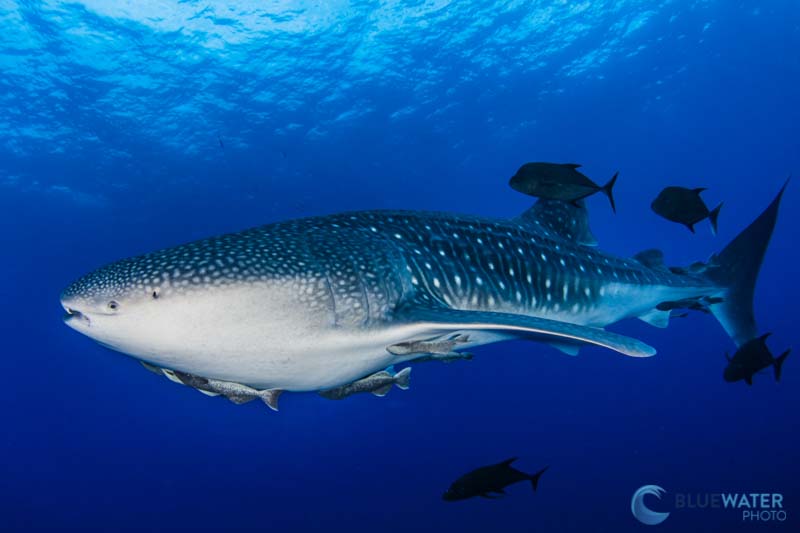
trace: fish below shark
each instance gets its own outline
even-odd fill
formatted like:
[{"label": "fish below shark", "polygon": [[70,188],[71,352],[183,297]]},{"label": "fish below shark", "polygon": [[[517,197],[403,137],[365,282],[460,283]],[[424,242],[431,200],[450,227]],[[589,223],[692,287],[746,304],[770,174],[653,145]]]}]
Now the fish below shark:
[{"label": "fish below shark", "polygon": [[584,204],[542,199],[520,216],[502,220],[443,213],[404,211],[363,211],[285,221],[202,240],[111,263],[75,281],[60,294],[67,325],[107,347],[183,377],[178,381],[210,394],[224,394],[238,402],[259,397],[275,409],[281,391],[322,391],[340,388],[399,364],[429,359],[438,352],[449,353],[503,340],[522,339],[546,343],[574,356],[582,346],[600,346],[628,356],[648,357],[656,350],[638,340],[602,329],[623,319],[637,317],[657,326],[666,326],[670,314],[658,304],[692,299],[719,298],[710,310],[738,346],[758,336],[752,308],[755,283],[776,219],[784,188],[757,219],[701,269],[668,269],[657,252],[621,259],[595,249]]}]

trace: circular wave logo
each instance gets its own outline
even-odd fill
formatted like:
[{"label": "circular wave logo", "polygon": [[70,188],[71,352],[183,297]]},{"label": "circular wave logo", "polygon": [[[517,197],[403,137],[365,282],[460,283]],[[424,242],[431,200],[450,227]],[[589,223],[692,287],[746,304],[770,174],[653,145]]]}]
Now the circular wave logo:
[{"label": "circular wave logo", "polygon": [[661,523],[669,517],[669,512],[664,513],[651,511],[644,503],[644,497],[648,495],[653,495],[660,499],[662,494],[666,492],[662,487],[654,485],[646,485],[639,488],[634,494],[631,501],[631,511],[635,518],[644,524],[649,525],[656,525]]}]

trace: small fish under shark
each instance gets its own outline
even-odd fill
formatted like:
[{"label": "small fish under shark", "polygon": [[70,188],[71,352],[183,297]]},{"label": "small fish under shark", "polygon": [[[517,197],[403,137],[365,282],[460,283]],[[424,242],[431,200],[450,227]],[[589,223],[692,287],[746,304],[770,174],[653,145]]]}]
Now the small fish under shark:
[{"label": "small fish under shark", "polygon": [[242,384],[206,378],[179,371],[157,367],[144,361],[140,361],[145,368],[158,375],[162,375],[174,382],[191,387],[209,396],[223,396],[236,404],[243,404],[259,398],[274,411],[278,411],[278,400],[282,392],[280,389],[258,390]]},{"label": "small fish under shark", "polygon": [[656,350],[641,341],[603,329],[632,316],[665,327],[671,311],[658,308],[663,302],[716,301],[709,309],[738,346],[757,336],[752,304],[756,278],[776,221],[784,187],[756,220],[702,268],[670,271],[657,253],[622,259],[599,251],[588,224],[588,212],[582,200],[540,199],[521,216],[505,219],[417,211],[363,211],[285,221],[207,239],[114,262],[88,274],[68,286],[61,295],[67,325],[107,347],[171,373],[178,382],[240,402],[259,398],[275,409],[281,391],[328,391],[343,388],[398,364],[427,360],[453,360],[475,347],[504,340],[524,339],[548,344],[574,356],[582,346],[598,346],[632,357],[650,357]]},{"label": "small fish under shark", "polygon": [[369,393],[380,397],[385,396],[394,385],[406,391],[409,387],[411,368],[407,367],[402,370],[394,374],[386,370],[381,371],[343,386],[325,390],[319,392],[320,395],[328,399],[339,400],[360,393]]}]

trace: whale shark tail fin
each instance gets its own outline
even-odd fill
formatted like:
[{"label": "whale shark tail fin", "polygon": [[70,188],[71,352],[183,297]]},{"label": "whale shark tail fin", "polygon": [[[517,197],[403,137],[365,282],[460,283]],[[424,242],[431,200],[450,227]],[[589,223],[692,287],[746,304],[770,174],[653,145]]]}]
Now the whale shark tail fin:
[{"label": "whale shark tail fin", "polygon": [[706,273],[707,277],[724,289],[723,300],[709,309],[738,346],[758,336],[753,309],[753,297],[758,274],[775,225],[782,196],[788,184],[788,179],[775,198],[756,220],[745,229],[719,253],[710,259]]}]

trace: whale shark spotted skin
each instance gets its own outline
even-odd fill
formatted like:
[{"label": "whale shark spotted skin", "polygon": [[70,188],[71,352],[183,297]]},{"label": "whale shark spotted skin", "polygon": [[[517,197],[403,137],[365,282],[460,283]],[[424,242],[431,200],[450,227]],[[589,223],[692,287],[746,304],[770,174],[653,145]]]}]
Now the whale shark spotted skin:
[{"label": "whale shark spotted skin", "polygon": [[[597,345],[634,357],[654,355],[655,350],[640,341],[600,329],[622,319],[635,316],[662,326],[669,313],[656,309],[659,303],[706,297],[730,298],[737,305],[715,304],[715,313],[737,343],[756,328],[750,311],[738,301],[748,297],[775,221],[780,194],[769,208],[703,272],[677,274],[657,263],[615,257],[594,249],[585,206],[541,200],[520,217],[504,220],[440,213],[405,211],[366,211],[290,220],[191,243],[111,263],[75,281],[60,296],[68,325],[108,347],[151,364],[204,378],[242,384],[261,390],[315,391],[340,387],[393,365],[429,356],[406,347],[455,338],[468,339],[457,350],[517,337],[547,343],[572,354],[585,345]],[[758,261],[754,272],[740,268],[728,276],[726,267],[746,249]],[[759,236],[743,235],[759,224]]]}]

